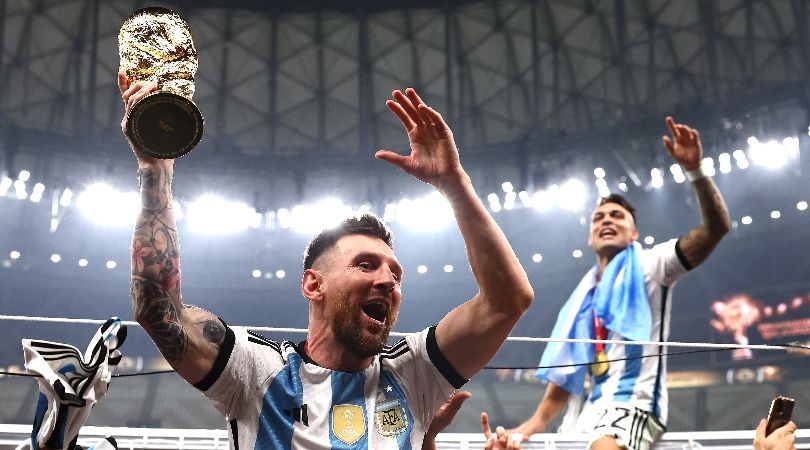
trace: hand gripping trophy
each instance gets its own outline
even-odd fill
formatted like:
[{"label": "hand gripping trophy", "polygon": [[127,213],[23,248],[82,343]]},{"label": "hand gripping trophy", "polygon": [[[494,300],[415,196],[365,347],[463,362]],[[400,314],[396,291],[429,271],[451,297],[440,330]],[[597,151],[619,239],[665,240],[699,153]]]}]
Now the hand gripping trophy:
[{"label": "hand gripping trophy", "polygon": [[132,81],[150,81],[158,84],[158,90],[144,97],[133,106],[126,118],[126,131],[135,146],[146,155],[161,159],[173,159],[185,155],[199,143],[203,130],[203,116],[191,99],[195,89],[193,78],[198,66],[196,51],[188,25],[180,16],[168,9],[160,7],[150,7],[136,11],[129,16],[120,29],[118,37],[120,64],[121,68]]}]

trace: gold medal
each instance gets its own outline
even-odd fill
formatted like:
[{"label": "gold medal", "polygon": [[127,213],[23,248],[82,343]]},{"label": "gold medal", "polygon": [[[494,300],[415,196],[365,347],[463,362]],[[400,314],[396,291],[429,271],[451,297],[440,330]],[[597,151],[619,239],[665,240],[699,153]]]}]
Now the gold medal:
[{"label": "gold medal", "polygon": [[590,370],[591,374],[598,377],[603,375],[607,373],[609,366],[607,355],[604,351],[600,351],[595,353],[594,360],[590,366]]}]

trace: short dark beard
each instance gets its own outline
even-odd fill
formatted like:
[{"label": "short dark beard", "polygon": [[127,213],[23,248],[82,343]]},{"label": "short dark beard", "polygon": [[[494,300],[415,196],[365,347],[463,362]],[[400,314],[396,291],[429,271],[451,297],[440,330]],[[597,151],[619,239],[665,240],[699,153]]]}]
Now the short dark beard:
[{"label": "short dark beard", "polygon": [[355,356],[362,359],[375,356],[381,352],[387,340],[392,327],[397,318],[389,311],[382,333],[378,337],[364,338],[362,333],[360,316],[351,306],[348,302],[343,301],[335,306],[335,312],[332,325],[335,336],[339,343]]}]

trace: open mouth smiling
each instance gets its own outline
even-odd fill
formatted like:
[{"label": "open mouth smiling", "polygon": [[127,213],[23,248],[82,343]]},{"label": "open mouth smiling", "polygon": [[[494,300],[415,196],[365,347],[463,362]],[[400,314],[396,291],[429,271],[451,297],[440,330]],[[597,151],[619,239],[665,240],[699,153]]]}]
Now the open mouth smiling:
[{"label": "open mouth smiling", "polygon": [[377,322],[381,324],[385,324],[389,308],[387,304],[379,301],[372,301],[362,305],[361,308],[365,315]]}]

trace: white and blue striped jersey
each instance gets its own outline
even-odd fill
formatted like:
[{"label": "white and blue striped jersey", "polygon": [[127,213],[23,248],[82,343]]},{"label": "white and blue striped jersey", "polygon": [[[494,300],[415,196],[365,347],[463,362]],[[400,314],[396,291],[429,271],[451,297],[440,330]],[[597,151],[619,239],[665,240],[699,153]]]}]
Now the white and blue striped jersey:
[{"label": "white and blue striped jersey", "polygon": [[[584,406],[580,417],[585,417],[592,411],[614,402],[625,403],[652,414],[662,425],[666,425],[668,396],[666,386],[666,356],[662,355],[666,350],[666,346],[607,344],[606,348],[607,356],[610,363],[608,372],[600,377],[592,377],[592,389]],[[668,340],[671,305],[672,288],[681,277],[691,268],[681,252],[676,238],[640,252],[639,256],[644,274],[644,280],[652,314],[652,326],[649,340],[662,342]],[[611,340],[625,340],[620,334],[611,331],[607,337]],[[637,358],[624,361],[613,361],[621,358]],[[641,358],[642,354],[655,356]]]},{"label": "white and blue striped jersey", "polygon": [[408,336],[382,351],[365,370],[354,372],[340,372],[322,368],[310,360],[298,344],[272,341],[242,328],[228,327],[225,340],[212,370],[196,387],[203,391],[228,422],[230,447],[238,450],[271,449],[421,449],[424,435],[437,408],[443,404],[451,393],[466,382],[452,367],[438,349],[433,327]]}]

